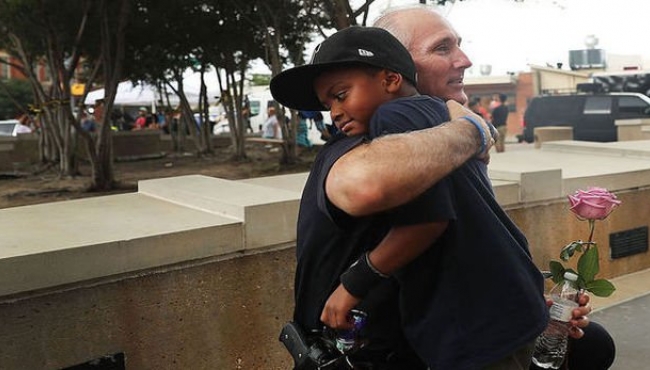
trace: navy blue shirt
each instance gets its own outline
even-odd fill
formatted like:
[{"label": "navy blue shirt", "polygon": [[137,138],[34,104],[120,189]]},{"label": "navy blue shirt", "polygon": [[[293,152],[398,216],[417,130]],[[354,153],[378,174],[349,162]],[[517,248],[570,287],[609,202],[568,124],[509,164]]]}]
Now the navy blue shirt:
[{"label": "navy blue shirt", "polygon": [[[548,322],[547,309],[543,295],[543,278],[531,258],[525,237],[502,209],[495,198],[487,172],[487,165],[482,160],[472,159],[459,168],[415,200],[392,211],[403,217],[389,218],[389,225],[399,225],[448,220],[449,224],[442,236],[423,254],[395,274],[399,282],[400,294],[400,310],[406,336],[415,350],[432,369],[477,369],[499,360],[532,341],[543,331]],[[423,129],[450,120],[442,101],[425,97],[394,100],[381,106],[373,118],[370,131],[372,135]],[[429,112],[445,110],[435,116]]]},{"label": "navy blue shirt", "polygon": [[[316,157],[303,191],[299,210],[297,234],[297,264],[294,288],[295,299],[294,320],[309,332],[322,330],[323,325],[320,321],[320,315],[327,299],[340,283],[340,275],[362,254],[378,245],[389,229],[383,215],[356,218],[348,215],[337,208],[330,202],[325,193],[325,181],[331,167],[336,160],[352,148],[367,140],[364,136],[349,137],[339,132],[325,144]],[[397,284],[394,279],[390,279],[372,290],[358,307],[368,313],[368,317],[364,335],[369,339],[373,349],[390,349],[403,353],[410,351],[401,330],[399,319]]]},{"label": "navy blue shirt", "polygon": [[[470,369],[479,368],[500,359],[536,338],[547,324],[547,310],[543,296],[543,279],[531,260],[525,238],[497,203],[483,161],[472,160],[411,202],[390,211],[367,217],[353,218],[331,204],[325,192],[325,182],[331,166],[341,156],[367,138],[337,135],[320,150],[303,190],[298,221],[294,319],[308,330],[318,330],[323,326],[319,319],[324,303],[339,283],[339,277],[358,256],[378,245],[392,226],[446,220],[451,222],[443,236],[421,256],[395,274],[395,278],[372,290],[358,307],[368,312],[367,332],[374,346],[393,348],[403,346],[402,332],[406,334],[410,344],[432,369]],[[371,135],[422,129],[448,120],[448,115],[441,100],[420,96],[394,100],[381,106],[371,120]]]}]

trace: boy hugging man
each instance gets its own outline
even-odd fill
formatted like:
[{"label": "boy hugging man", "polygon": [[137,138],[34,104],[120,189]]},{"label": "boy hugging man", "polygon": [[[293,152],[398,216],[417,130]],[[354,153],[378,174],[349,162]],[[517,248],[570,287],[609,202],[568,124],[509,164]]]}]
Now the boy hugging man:
[{"label": "boy hugging man", "polygon": [[[543,295],[543,278],[531,260],[525,238],[495,201],[484,161],[471,160],[411,202],[386,212],[370,216],[354,217],[337,208],[327,197],[325,181],[333,164],[355,146],[378,136],[428,128],[449,121],[447,106],[440,99],[419,95],[416,89],[416,69],[409,53],[398,40],[383,29],[368,27],[350,27],[335,33],[317,47],[309,64],[284,71],[271,80],[271,90],[275,99],[287,107],[300,110],[328,110],[339,132],[319,152],[303,191],[298,218],[294,321],[310,332],[322,331],[322,324],[334,329],[351,329],[350,309],[357,308],[368,313],[368,321],[365,330],[367,345],[349,356],[352,363],[371,363],[374,369],[453,369],[508,368],[510,362],[530,363],[533,342],[548,323],[547,309]],[[481,310],[475,311],[475,302],[481,302]]]}]

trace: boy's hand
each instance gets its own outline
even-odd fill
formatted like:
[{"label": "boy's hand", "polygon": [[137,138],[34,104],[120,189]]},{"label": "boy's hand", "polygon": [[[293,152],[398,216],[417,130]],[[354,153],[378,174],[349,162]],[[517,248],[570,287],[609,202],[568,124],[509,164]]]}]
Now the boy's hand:
[{"label": "boy's hand", "polygon": [[475,113],[468,108],[453,100],[448,100],[446,104],[448,108],[451,120],[459,119],[465,116],[472,116],[479,122],[482,124],[484,133],[488,136],[485,152],[479,153],[479,158],[484,160],[487,163],[489,163],[489,151],[494,144],[498,134],[495,128],[491,124],[486,122],[481,116]]},{"label": "boy's hand", "polygon": [[340,284],[334,292],[330,296],[326,302],[321,315],[320,320],[327,326],[333,329],[351,329],[353,326],[350,316],[350,310],[354,308],[361,300],[353,296]]}]

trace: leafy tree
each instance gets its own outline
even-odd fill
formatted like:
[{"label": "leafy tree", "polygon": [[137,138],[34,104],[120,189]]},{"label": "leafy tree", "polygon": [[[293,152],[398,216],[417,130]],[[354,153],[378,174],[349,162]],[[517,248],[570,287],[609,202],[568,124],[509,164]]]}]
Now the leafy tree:
[{"label": "leafy tree", "polygon": [[[360,15],[364,25],[373,0],[366,0],[357,10],[351,7],[349,0],[320,1],[316,0],[187,0],[180,2],[173,0],[72,0],[64,2],[53,0],[0,0],[0,46],[21,62],[19,66],[30,82],[40,122],[44,162],[58,163],[61,175],[76,175],[76,144],[79,137],[86,147],[92,164],[93,189],[107,189],[113,186],[112,155],[110,148],[110,114],[103,114],[100,134],[91,137],[80,128],[80,112],[71,100],[70,84],[77,71],[85,70],[84,79],[89,89],[98,80],[105,85],[104,112],[112,110],[118,82],[125,77],[134,81],[146,81],[179,95],[182,115],[180,133],[187,127],[198,155],[212,153],[209,125],[201,125],[199,132],[194,124],[193,112],[184,91],[183,74],[189,67],[203,74],[215,72],[222,92],[220,99],[227,110],[236,158],[245,158],[245,127],[242,116],[245,76],[251,60],[262,57],[275,76],[288,64],[304,64],[304,47],[315,35],[357,24]],[[296,160],[295,135],[298,119],[293,111],[291,123],[283,125],[284,141],[282,163],[291,163]],[[51,78],[51,83],[41,85],[38,81],[35,68],[39,63],[46,66]],[[202,82],[200,110],[206,123],[210,99]],[[280,121],[284,123],[284,114],[278,109]]]},{"label": "leafy tree", "polygon": [[[41,127],[42,142],[45,147],[42,151],[44,161],[59,161],[60,175],[76,175],[76,161],[75,152],[76,138],[72,129],[74,122],[70,100],[70,80],[80,58],[77,35],[83,33],[84,24],[69,21],[86,19],[89,7],[83,7],[80,2],[67,2],[67,6],[61,6],[58,2],[30,0],[2,0],[0,4],[1,37],[2,47],[21,62],[16,66],[28,78],[34,91],[35,107]],[[41,63],[47,68],[51,83],[41,85],[38,80],[35,67]]]},{"label": "leafy tree", "polygon": [[[124,34],[131,2],[127,0],[112,1],[104,0],[80,0],[61,2],[53,0],[1,0],[0,4],[1,38],[3,48],[20,61],[18,67],[28,79],[34,92],[34,105],[41,128],[42,158],[44,162],[58,162],[61,176],[73,176],[77,174],[77,140],[80,136],[86,146],[92,169],[92,189],[109,189],[114,186],[110,138],[109,114],[104,115],[101,130],[97,136],[93,137],[82,129],[80,123],[82,110],[75,106],[70,89],[73,78],[84,61],[92,71],[85,77],[89,88],[101,69],[106,90],[105,109],[110,112],[115,96],[123,56]],[[46,83],[40,84],[35,67],[40,63],[46,67],[50,80]]]},{"label": "leafy tree", "polygon": [[[247,18],[251,26],[255,27],[256,32],[264,48],[264,61],[270,69],[273,76],[281,72],[287,61],[291,62],[295,65],[304,64],[304,59],[303,55],[306,44],[312,39],[318,25],[329,21],[323,15],[321,5],[327,2],[316,2],[309,0],[257,0],[252,2],[252,11]],[[296,112],[291,112],[292,119],[286,124],[285,115],[282,109],[276,109],[278,120],[281,124],[284,142],[282,146],[283,152],[281,164],[291,164],[297,160],[296,135],[298,120]],[[280,50],[287,50],[287,54],[283,55]]]},{"label": "leafy tree", "polygon": [[254,11],[254,1],[246,1],[240,2],[228,0],[229,1],[213,1],[211,14],[215,15],[210,28],[212,40],[202,45],[205,61],[216,67],[217,77],[222,95],[220,100],[226,110],[234,151],[234,158],[239,160],[247,157],[245,151],[245,138],[247,125],[242,114],[244,102],[244,91],[247,71],[251,61],[263,55],[258,31],[251,27],[251,17]]},{"label": "leafy tree", "polygon": [[0,119],[6,119],[15,118],[23,114],[27,114],[29,105],[33,104],[34,98],[30,83],[25,80],[13,79],[15,80],[0,81]]},{"label": "leafy tree", "polygon": [[[95,141],[88,135],[83,135],[86,142],[92,169],[92,181],[91,188],[95,190],[110,190],[116,185],[113,169],[113,159],[111,135],[111,114],[117,92],[117,88],[122,76],[125,56],[126,32],[131,10],[131,0],[99,0],[93,2],[96,10],[96,25],[99,32],[100,48],[93,70],[88,82],[91,86],[97,73],[101,69],[105,92],[103,111],[100,127]],[[79,128],[78,118],[74,126]]]},{"label": "leafy tree", "polygon": [[[137,8],[137,21],[129,30],[129,39],[133,41],[129,46],[130,61],[127,76],[132,80],[144,80],[158,84],[165,84],[168,89],[179,96],[182,116],[180,132],[184,132],[186,126],[190,132],[190,137],[199,155],[212,153],[210,125],[201,123],[198,131],[194,123],[193,111],[185,95],[183,77],[183,73],[190,69],[201,74],[201,92],[199,102],[199,112],[201,116],[201,122],[208,122],[208,107],[212,97],[207,96],[207,89],[203,76],[215,72],[220,85],[222,103],[227,107],[236,157],[245,159],[244,146],[244,128],[240,123],[241,97],[245,72],[251,59],[258,58],[260,48],[255,42],[249,28],[241,22],[242,10],[228,1],[212,1],[192,0],[181,2],[166,0],[139,0]],[[183,147],[184,135],[180,135],[179,147]],[[241,78],[235,78],[235,73],[241,73]]]},{"label": "leafy tree", "polygon": [[[183,73],[197,64],[197,40],[205,34],[198,26],[195,18],[198,1],[138,0],[135,5],[134,21],[130,25],[126,35],[129,40],[126,53],[127,58],[124,76],[135,83],[145,81],[166,91],[178,96],[181,102],[179,107],[165,107],[169,109],[180,109],[181,117],[178,128],[172,132],[177,150],[185,150],[186,137],[184,133],[189,130],[191,140],[197,155],[208,152],[208,143],[198,134],[190,104],[187,99],[183,82]],[[164,100],[160,104],[166,104]]]}]

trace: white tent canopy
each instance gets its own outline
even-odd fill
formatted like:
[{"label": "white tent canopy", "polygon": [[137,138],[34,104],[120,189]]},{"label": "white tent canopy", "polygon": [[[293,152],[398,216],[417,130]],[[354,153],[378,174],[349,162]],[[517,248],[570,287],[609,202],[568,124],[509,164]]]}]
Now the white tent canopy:
[{"label": "white tent canopy", "polygon": [[[180,100],[176,94],[169,88],[164,97],[155,86],[142,82],[135,85],[129,81],[119,83],[114,103],[115,105],[134,106],[140,106],[151,107],[153,112],[160,101],[165,106],[169,100],[170,105],[175,106],[179,104]],[[192,106],[198,104],[199,98],[200,84],[189,83],[184,85],[185,95]],[[105,93],[105,89],[98,89],[88,93],[84,102],[87,105],[94,105],[97,100],[104,99]],[[219,89],[212,86],[208,86],[208,101],[214,102],[216,96],[220,95]]]},{"label": "white tent canopy", "polygon": [[[119,83],[114,103],[114,105],[139,106],[152,107],[152,111],[157,104],[157,102],[162,100],[160,94],[154,86],[144,83],[140,83],[136,85],[129,81],[126,81]],[[97,100],[104,99],[105,95],[105,90],[102,88],[88,93],[84,102],[87,105],[94,105]],[[175,105],[179,103],[178,97],[172,93],[169,97],[171,104]],[[164,101],[166,104],[166,98]]]}]

